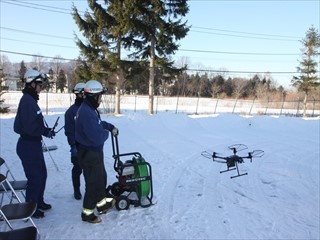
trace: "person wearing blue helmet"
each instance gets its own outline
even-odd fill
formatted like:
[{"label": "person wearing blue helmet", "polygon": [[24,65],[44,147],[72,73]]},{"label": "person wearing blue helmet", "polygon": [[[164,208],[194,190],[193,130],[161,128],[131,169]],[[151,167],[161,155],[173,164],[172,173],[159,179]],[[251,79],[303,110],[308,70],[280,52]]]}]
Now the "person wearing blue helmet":
[{"label": "person wearing blue helmet", "polygon": [[83,171],[86,187],[83,202],[83,209],[81,215],[82,221],[93,223],[98,223],[102,221],[101,218],[94,214],[94,209],[97,209],[98,214],[106,214],[108,210],[114,206],[115,201],[112,197],[108,197],[106,192],[107,180],[107,175],[104,164],[104,156],[103,152],[104,142],[108,139],[109,133],[117,135],[119,130],[110,123],[101,120],[98,108],[101,102],[102,95],[105,91],[100,82],[96,80],[89,80],[84,87],[85,98],[77,113],[75,128],[75,139],[78,144],[78,160]]},{"label": "person wearing blue helmet", "polygon": [[80,177],[82,173],[82,170],[78,162],[77,155],[78,149],[77,151],[78,146],[76,145],[78,145],[75,140],[75,118],[78,110],[82,102],[83,102],[84,90],[85,83],[80,82],[76,84],[73,90],[73,92],[76,96],[74,104],[70,106],[66,112],[65,113],[65,127],[64,125],[65,133],[66,137],[67,135],[67,140],[70,146],[71,160],[71,162],[73,165],[71,173],[74,192],[74,198],[78,200],[82,199],[82,195],[80,189]]},{"label": "person wearing blue helmet", "polygon": [[44,202],[44,194],[47,176],[47,170],[43,155],[42,144],[42,136],[53,138],[55,134],[54,130],[46,126],[42,113],[37,103],[39,99],[39,93],[41,92],[43,83],[46,81],[46,76],[42,73],[33,69],[31,69],[26,71],[24,76],[25,86],[23,90],[23,95],[20,100],[14,122],[14,131],[20,135],[17,143],[16,150],[17,154],[21,160],[27,180],[26,197],[26,201],[29,202],[33,201],[37,203],[37,208],[32,217],[39,218],[45,217],[43,210],[47,210],[51,209],[51,205]]}]

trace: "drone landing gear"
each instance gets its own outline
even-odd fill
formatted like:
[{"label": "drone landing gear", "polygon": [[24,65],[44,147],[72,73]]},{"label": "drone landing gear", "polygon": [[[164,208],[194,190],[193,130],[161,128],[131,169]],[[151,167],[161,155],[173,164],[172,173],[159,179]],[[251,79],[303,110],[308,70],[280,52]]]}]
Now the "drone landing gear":
[{"label": "drone landing gear", "polygon": [[240,174],[238,167],[238,166],[237,162],[233,162],[235,163],[229,164],[227,162],[227,165],[228,169],[226,170],[220,171],[220,174],[223,173],[234,170],[238,170],[237,171],[238,174],[234,176],[229,177],[231,178],[231,179],[242,176],[249,174],[247,173]]},{"label": "drone landing gear", "polygon": [[224,173],[230,171],[237,170],[237,175],[230,177],[233,178],[239,177],[241,176],[248,175],[248,173],[246,173],[240,174],[238,164],[240,164],[244,163],[244,159],[250,159],[250,163],[254,157],[261,157],[265,154],[263,150],[255,150],[251,152],[250,152],[245,156],[241,156],[237,155],[237,152],[247,149],[247,146],[242,144],[236,144],[234,145],[229,146],[229,149],[233,151],[233,155],[225,157],[220,156],[215,152],[211,153],[213,154],[207,152],[207,151],[202,152],[202,156],[210,159],[211,158],[214,162],[218,162],[223,164],[227,164],[227,170],[221,171],[220,172],[220,173]]}]

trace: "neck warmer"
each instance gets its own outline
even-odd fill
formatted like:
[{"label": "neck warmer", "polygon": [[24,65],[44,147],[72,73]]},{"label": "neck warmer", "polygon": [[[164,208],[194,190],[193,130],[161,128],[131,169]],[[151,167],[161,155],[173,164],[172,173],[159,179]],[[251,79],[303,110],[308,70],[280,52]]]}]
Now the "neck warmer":
[{"label": "neck warmer", "polygon": [[39,100],[39,96],[35,89],[30,86],[25,86],[25,88],[21,91],[25,94],[29,94],[30,95],[37,101]]},{"label": "neck warmer", "polygon": [[99,106],[97,98],[98,100],[98,96],[96,95],[94,96],[86,96],[86,98],[90,104],[91,104],[94,109],[97,109]]},{"label": "neck warmer", "polygon": [[79,106],[80,106],[83,101],[83,98],[76,97],[75,102],[76,105]]}]

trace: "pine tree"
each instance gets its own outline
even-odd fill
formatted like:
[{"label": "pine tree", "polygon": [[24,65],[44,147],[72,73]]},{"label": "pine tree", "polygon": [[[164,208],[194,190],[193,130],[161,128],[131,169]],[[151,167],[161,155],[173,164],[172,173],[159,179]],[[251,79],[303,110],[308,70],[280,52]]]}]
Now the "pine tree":
[{"label": "pine tree", "polygon": [[131,50],[133,53],[127,57],[131,59],[150,62],[149,81],[149,113],[153,114],[153,100],[154,86],[155,66],[161,66],[163,70],[170,69],[174,63],[170,58],[170,54],[172,54],[178,49],[178,45],[175,41],[185,37],[189,29],[185,23],[181,23],[179,16],[185,16],[189,9],[186,0],[172,0],[168,1],[154,0],[120,0],[116,1],[108,0],[104,0],[104,7],[95,0],[87,0],[92,13],[86,12],[82,18],[74,6],[72,14],[80,30],[87,39],[87,43],[82,42],[78,37],[77,44],[81,51],[82,55],[82,59],[87,61],[80,70],[80,74],[85,73],[90,69],[91,78],[105,79],[112,78],[116,78],[116,97],[115,114],[120,113],[120,89],[126,77],[130,75],[130,69],[138,64],[132,62],[123,60],[121,49]]},{"label": "pine tree", "polygon": [[128,30],[125,25],[129,20],[125,14],[128,9],[124,7],[122,7],[126,1],[113,1],[105,0],[104,2],[105,8],[95,0],[87,0],[92,13],[86,12],[83,18],[79,14],[77,9],[73,5],[73,10],[72,14],[74,19],[80,30],[87,39],[87,44],[83,42],[78,38],[77,40],[77,44],[81,51],[84,64],[77,69],[79,73],[86,76],[90,75],[90,79],[94,79],[105,80],[113,76],[117,79],[115,88],[116,94],[115,114],[120,114],[120,89],[124,74],[121,59],[121,49],[123,37]]},{"label": "pine tree", "polygon": [[56,86],[58,91],[58,88],[62,94],[63,93],[66,86],[67,80],[65,72],[63,69],[60,69],[57,79]]},{"label": "pine tree", "polygon": [[294,76],[292,80],[292,85],[298,89],[298,91],[304,92],[304,102],[303,100],[304,105],[303,116],[306,116],[307,104],[307,100],[309,92],[314,88],[319,87],[320,83],[319,80],[319,73],[317,70],[318,63],[316,59],[319,57],[320,40],[320,36],[317,30],[312,26],[306,33],[306,37],[301,41],[303,45],[302,52],[302,58],[299,62],[299,67],[298,65],[297,70],[300,74],[300,76]]},{"label": "pine tree", "polygon": [[17,87],[18,89],[22,89],[24,85],[24,76],[27,70],[27,68],[24,62],[25,61],[21,61],[20,66],[20,68],[18,72],[20,81],[17,83]]},{"label": "pine tree", "polygon": [[189,29],[186,21],[182,23],[182,18],[189,12],[189,8],[187,4],[187,0],[148,0],[144,1],[136,0],[130,0],[135,7],[131,17],[133,21],[133,31],[130,33],[134,35],[135,39],[132,44],[137,51],[133,54],[134,56],[144,60],[149,60],[149,105],[148,110],[149,114],[153,114],[154,84],[155,68],[160,67],[166,72],[174,71],[173,67],[173,62],[170,56],[175,53],[179,46],[177,41],[185,37]]},{"label": "pine tree", "polygon": [[4,102],[4,98],[3,100],[1,97],[5,92],[5,90],[7,90],[2,83],[3,82],[5,78],[5,74],[1,63],[0,68],[0,113],[5,113],[9,112],[9,107],[5,107],[1,106]]}]

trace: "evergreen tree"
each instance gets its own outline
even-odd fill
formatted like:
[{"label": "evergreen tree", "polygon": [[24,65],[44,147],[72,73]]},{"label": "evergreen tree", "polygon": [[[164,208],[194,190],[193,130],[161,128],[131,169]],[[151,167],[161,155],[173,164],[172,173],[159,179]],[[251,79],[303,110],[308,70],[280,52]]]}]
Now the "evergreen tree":
[{"label": "evergreen tree", "polygon": [[18,72],[20,81],[17,83],[17,87],[18,89],[22,89],[24,85],[24,76],[27,70],[27,68],[24,62],[25,61],[21,61],[20,66],[20,68]]},{"label": "evergreen tree", "polygon": [[171,72],[174,70],[170,55],[174,54],[179,46],[176,41],[184,38],[189,30],[189,28],[186,21],[182,23],[182,19],[189,11],[189,7],[187,4],[187,0],[147,0],[143,1],[139,0],[129,0],[135,7],[131,17],[134,27],[131,33],[136,37],[131,43],[137,51],[132,54],[136,57],[145,60],[149,59],[149,106],[148,108],[149,114],[153,114],[154,83],[155,69],[156,67],[161,66],[164,70],[164,72]]},{"label": "evergreen tree", "polygon": [[82,18],[74,6],[72,15],[87,41],[85,44],[78,37],[77,42],[82,54],[82,59],[87,61],[93,78],[103,79],[116,78],[116,97],[115,114],[120,113],[120,89],[124,83],[124,79],[130,75],[130,69],[136,64],[121,60],[121,49],[123,48],[134,52],[127,57],[130,59],[144,61],[150,61],[149,88],[150,102],[149,112],[153,114],[154,79],[156,63],[166,71],[170,71],[173,64],[169,56],[179,48],[175,41],[185,37],[189,29],[186,26],[186,22],[182,23],[179,16],[185,16],[189,9],[186,0],[172,0],[168,1],[154,0],[120,0],[116,1],[108,0],[104,0],[104,7],[95,0],[87,0],[92,13],[86,12]]},{"label": "evergreen tree", "polygon": [[66,75],[63,69],[62,68],[59,72],[57,79],[56,86],[58,91],[59,89],[61,93],[63,93],[66,86],[67,80]]},{"label": "evergreen tree", "polygon": [[292,80],[292,85],[298,89],[298,91],[304,92],[304,107],[303,116],[306,116],[307,104],[308,93],[314,88],[318,86],[319,88],[319,73],[317,70],[318,63],[316,59],[319,57],[320,40],[320,36],[317,30],[312,26],[306,33],[306,37],[301,41],[303,45],[302,52],[302,58],[297,69],[301,76],[294,76]]},{"label": "evergreen tree", "polygon": [[5,90],[7,90],[2,83],[5,79],[5,75],[4,70],[2,66],[2,62],[1,60],[0,69],[0,113],[5,113],[9,112],[9,108],[7,107],[3,107],[2,105],[4,102],[4,98],[3,100],[1,96],[5,93]]},{"label": "evergreen tree", "polygon": [[104,84],[106,83],[106,79],[115,78],[116,80],[116,84],[115,88],[116,92],[115,114],[120,114],[120,91],[121,85],[124,81],[124,63],[121,59],[121,47],[125,46],[124,41],[129,41],[126,36],[129,29],[130,18],[129,18],[130,6],[133,6],[130,0],[122,0],[116,1],[108,0],[104,0],[104,7],[95,0],[87,0],[89,7],[92,11],[92,13],[86,12],[83,19],[79,14],[77,9],[73,5],[73,10],[72,14],[74,19],[80,30],[86,38],[87,43],[82,42],[78,37],[77,40],[77,44],[81,51],[82,55],[82,60],[84,60],[85,64],[78,68],[79,73],[86,76],[91,75],[87,80],[94,79],[104,80]]}]

